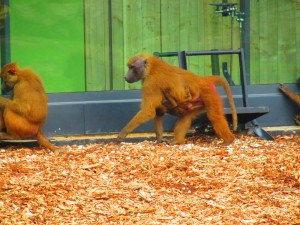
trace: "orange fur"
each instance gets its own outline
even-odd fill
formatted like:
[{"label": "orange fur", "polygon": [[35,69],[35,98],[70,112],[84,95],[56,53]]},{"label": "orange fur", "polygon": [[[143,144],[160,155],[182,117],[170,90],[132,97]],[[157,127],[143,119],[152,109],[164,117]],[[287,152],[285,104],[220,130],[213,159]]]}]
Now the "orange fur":
[{"label": "orange fur", "polygon": [[[166,99],[167,100],[162,103],[164,107],[160,108],[157,110],[159,114],[169,113],[173,115],[179,116],[184,114],[188,111],[204,108],[205,106],[200,94],[198,93],[192,93],[192,89],[187,91],[191,97],[183,102],[176,102],[176,99],[172,96],[172,92],[169,91],[171,90],[168,90],[164,92],[164,94]],[[215,93],[216,91],[215,85],[223,87],[227,96],[232,112],[233,130],[236,131],[238,126],[237,115],[235,106],[230,87],[227,81],[223,78],[219,76],[206,76],[201,78],[202,80],[206,80],[210,87]]]},{"label": "orange fur", "polygon": [[42,128],[46,119],[48,110],[47,97],[41,80],[32,70],[28,69],[21,70],[16,63],[11,63],[4,66],[2,69],[0,77],[2,78],[2,90],[12,90],[11,100],[0,96],[0,118],[1,116],[0,128],[3,132],[0,133],[0,139],[28,139],[37,138],[41,145],[52,150],[56,150],[56,147],[49,142],[42,132]]},{"label": "orange fur", "polygon": [[[130,83],[142,80],[142,100],[141,109],[133,118],[122,130],[117,137],[119,141],[124,140],[128,133],[132,132],[136,127],[150,119],[154,119],[155,130],[158,141],[162,140],[162,115],[158,112],[165,107],[168,111],[175,107],[181,107],[185,102],[189,108],[189,103],[193,104],[197,99],[201,98],[203,105],[185,110],[183,114],[179,114],[174,129],[174,137],[173,144],[180,144],[184,143],[185,136],[191,125],[191,121],[198,115],[199,115],[204,107],[217,135],[224,140],[224,143],[228,144],[232,142],[235,138],[230,129],[224,114],[222,99],[215,89],[211,87],[211,83],[223,86],[225,81],[214,76],[206,77],[201,77],[196,75],[189,71],[170,65],[151,55],[145,54],[140,54],[129,59],[128,64],[129,70],[125,78]],[[233,98],[231,100],[233,104],[231,104],[234,116],[234,124],[236,120],[236,113]],[[227,85],[225,89],[228,96],[232,98],[231,92],[226,89],[228,85],[226,81]],[[166,100],[170,102],[169,106],[164,104]]]}]

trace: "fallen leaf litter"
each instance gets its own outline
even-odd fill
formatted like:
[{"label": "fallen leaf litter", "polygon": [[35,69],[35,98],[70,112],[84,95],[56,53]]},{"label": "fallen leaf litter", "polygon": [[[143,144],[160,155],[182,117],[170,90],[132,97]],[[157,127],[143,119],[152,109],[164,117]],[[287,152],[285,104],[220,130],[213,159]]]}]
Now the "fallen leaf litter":
[{"label": "fallen leaf litter", "polygon": [[62,153],[50,153],[41,148],[19,148],[13,147],[0,149],[0,224],[102,224],[268,224],[300,224],[300,137],[296,135],[286,135],[276,136],[274,141],[265,141],[255,137],[240,135],[234,143],[228,146],[221,146],[218,138],[210,136],[200,136],[188,137],[186,145],[176,146],[169,146],[151,141],[118,144],[111,142],[100,142],[96,144],[61,146],[68,151]]}]

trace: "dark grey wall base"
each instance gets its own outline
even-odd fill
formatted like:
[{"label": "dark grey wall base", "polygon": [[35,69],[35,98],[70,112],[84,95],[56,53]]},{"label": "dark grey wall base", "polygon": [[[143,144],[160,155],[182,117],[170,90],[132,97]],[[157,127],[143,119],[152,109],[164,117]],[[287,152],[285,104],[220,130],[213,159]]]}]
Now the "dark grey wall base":
[{"label": "dark grey wall base", "polygon": [[[44,131],[47,136],[97,134],[118,133],[135,114],[139,109],[140,105],[141,93],[138,89],[134,91],[89,92],[81,93],[69,93],[49,94],[49,109],[48,118],[44,127]],[[257,85],[248,87],[249,94],[248,94],[250,106],[268,106],[270,110],[269,113],[257,119],[258,123],[262,126],[283,126],[294,125],[294,116],[299,112],[299,108],[280,92],[277,85]],[[242,106],[241,87],[232,87],[232,91],[235,99],[236,106]],[[172,130],[176,117],[167,115],[164,120],[164,128],[167,132]],[[134,132],[153,132],[152,120],[137,128]],[[224,98],[225,107],[229,107],[224,93],[222,89],[218,89]],[[299,89],[294,83],[287,86],[299,93]]]}]

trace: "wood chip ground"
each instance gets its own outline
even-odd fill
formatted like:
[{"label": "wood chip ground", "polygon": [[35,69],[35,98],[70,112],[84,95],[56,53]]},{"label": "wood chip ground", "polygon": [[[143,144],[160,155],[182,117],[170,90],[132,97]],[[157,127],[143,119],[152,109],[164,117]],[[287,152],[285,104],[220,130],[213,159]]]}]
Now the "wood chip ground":
[{"label": "wood chip ground", "polygon": [[61,146],[67,151],[63,153],[49,152],[41,148],[10,147],[0,149],[0,225],[36,224],[40,225],[73,224],[87,225],[106,224],[168,224],[173,225],[196,224],[284,224],[293,225],[300,224],[300,135],[286,135],[276,136],[274,141],[267,141],[251,136],[240,135],[234,143],[228,146],[221,146],[219,138],[204,135],[189,137],[186,144],[178,146],[170,146],[149,141],[116,144],[112,142],[102,142],[87,145]]}]

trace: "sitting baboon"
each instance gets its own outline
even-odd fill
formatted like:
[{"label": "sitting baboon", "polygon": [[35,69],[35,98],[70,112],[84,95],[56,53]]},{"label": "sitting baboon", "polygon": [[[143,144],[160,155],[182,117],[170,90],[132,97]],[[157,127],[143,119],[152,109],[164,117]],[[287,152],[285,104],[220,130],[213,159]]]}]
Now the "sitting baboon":
[{"label": "sitting baboon", "polygon": [[0,96],[0,139],[16,139],[23,140],[36,138],[41,145],[49,149],[54,151],[58,150],[46,137],[43,133],[42,129],[47,117],[48,109],[48,99],[41,79],[31,69],[20,69],[16,63],[9,63],[3,67],[0,76],[2,79],[2,90],[7,91],[12,90],[11,98],[7,98]]}]

